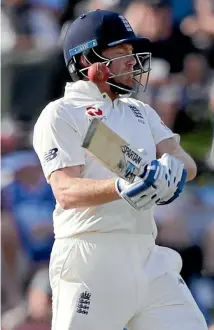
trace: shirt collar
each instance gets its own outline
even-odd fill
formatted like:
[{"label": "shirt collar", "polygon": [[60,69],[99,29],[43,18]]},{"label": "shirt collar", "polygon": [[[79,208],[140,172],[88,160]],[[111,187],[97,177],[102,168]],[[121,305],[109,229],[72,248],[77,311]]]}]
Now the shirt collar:
[{"label": "shirt collar", "polygon": [[90,81],[86,81],[80,80],[79,81],[72,83],[67,83],[65,87],[64,100],[64,102],[75,105],[76,106],[86,106],[95,102],[96,102],[97,105],[101,105],[105,103],[117,104],[119,100],[119,98],[118,98],[113,101],[111,99],[108,95],[107,93],[101,93],[99,89],[96,84]]}]

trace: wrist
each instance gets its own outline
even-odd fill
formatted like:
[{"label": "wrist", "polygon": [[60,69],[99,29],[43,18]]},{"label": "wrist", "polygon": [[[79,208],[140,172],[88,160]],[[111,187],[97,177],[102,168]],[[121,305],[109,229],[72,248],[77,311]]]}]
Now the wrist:
[{"label": "wrist", "polygon": [[123,190],[121,186],[121,181],[122,179],[121,178],[117,178],[115,181],[115,190],[120,197],[120,195],[122,190]]}]

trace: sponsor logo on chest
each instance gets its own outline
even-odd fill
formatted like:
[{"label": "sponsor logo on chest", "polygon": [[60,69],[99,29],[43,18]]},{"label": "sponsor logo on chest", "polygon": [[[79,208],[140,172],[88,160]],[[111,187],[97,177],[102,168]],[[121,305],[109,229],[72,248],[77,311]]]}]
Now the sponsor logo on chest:
[{"label": "sponsor logo on chest", "polygon": [[89,118],[89,120],[96,117],[97,118],[101,119],[102,120],[104,119],[105,121],[106,117],[107,116],[104,116],[103,110],[100,109],[94,106],[88,106],[86,109],[86,113]]}]

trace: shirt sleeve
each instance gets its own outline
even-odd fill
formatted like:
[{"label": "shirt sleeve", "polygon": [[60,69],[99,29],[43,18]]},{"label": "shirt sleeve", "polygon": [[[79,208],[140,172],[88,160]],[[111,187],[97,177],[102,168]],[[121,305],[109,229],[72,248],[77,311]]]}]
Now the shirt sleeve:
[{"label": "shirt sleeve", "polygon": [[69,116],[63,109],[59,109],[56,111],[53,109],[45,109],[43,114],[40,117],[35,125],[34,129],[33,140],[33,145],[36,152],[40,160],[43,171],[47,181],[51,173],[56,170],[67,167],[78,165],[85,165],[85,154],[83,149],[81,146],[81,136],[79,130],[76,128],[71,116]]},{"label": "shirt sleeve", "polygon": [[175,139],[177,143],[180,143],[180,137],[179,135],[172,132],[170,128],[167,127],[161,119],[160,117],[155,110],[148,105],[146,105],[146,109],[149,126],[150,126],[153,137],[156,145],[164,139],[173,138]]}]

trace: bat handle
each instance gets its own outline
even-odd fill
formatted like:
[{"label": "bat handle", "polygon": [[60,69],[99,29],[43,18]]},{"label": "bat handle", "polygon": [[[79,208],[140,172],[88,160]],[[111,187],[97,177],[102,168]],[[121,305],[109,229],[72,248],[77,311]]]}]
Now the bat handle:
[{"label": "bat handle", "polygon": [[[143,167],[143,171],[139,176],[140,178],[144,178],[147,172],[147,170],[148,164],[147,164]],[[141,170],[142,170],[142,169],[141,168]]]}]

